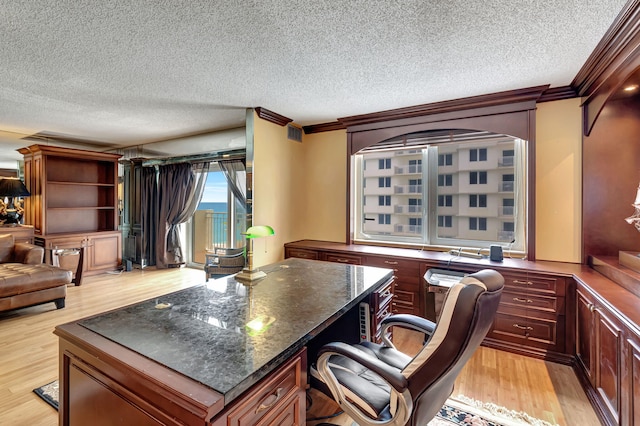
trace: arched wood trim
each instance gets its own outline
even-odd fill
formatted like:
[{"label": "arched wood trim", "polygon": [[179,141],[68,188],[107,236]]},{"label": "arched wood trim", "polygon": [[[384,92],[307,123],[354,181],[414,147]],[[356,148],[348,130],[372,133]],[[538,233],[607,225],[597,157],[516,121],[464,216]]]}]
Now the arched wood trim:
[{"label": "arched wood trim", "polygon": [[[513,94],[502,99],[511,99],[511,103],[496,104],[492,100],[478,101],[478,98],[470,98],[470,103],[466,109],[460,101],[455,101],[457,107],[453,109],[453,103],[442,109],[442,112],[417,116],[409,113],[409,116],[381,113],[375,117],[398,117],[394,119],[378,120],[371,116],[372,121],[355,119],[348,121],[352,124],[347,127],[347,147],[348,151],[347,174],[351,180],[351,156],[367,147],[388,139],[406,134],[429,130],[446,129],[484,130],[517,137],[527,140],[528,153],[527,224],[527,258],[535,261],[535,195],[536,191],[535,158],[535,115],[536,101],[549,86],[541,86],[536,88],[521,90],[518,96]],[[352,183],[350,182],[347,192],[347,231],[346,241],[353,244],[353,234],[351,212],[351,197]],[[437,109],[426,108],[432,112]]]}]

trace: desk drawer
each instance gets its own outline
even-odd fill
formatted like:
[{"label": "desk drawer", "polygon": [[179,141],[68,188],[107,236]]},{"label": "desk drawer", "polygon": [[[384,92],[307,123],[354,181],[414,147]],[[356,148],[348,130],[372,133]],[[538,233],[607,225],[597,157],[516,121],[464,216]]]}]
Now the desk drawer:
[{"label": "desk drawer", "polygon": [[543,275],[528,273],[502,272],[505,280],[505,290],[535,292],[563,296],[565,295],[565,279],[561,277]]},{"label": "desk drawer", "polygon": [[547,319],[526,317],[497,312],[492,329],[488,333],[487,337],[538,348],[557,351],[562,351],[564,342],[564,317],[559,317],[556,319]]},{"label": "desk drawer", "polygon": [[323,260],[331,262],[360,265],[362,264],[362,257],[357,256],[342,254],[326,253]]},{"label": "desk drawer", "polygon": [[293,257],[314,260],[319,260],[319,255],[318,251],[295,248],[285,248],[285,258]]},{"label": "desk drawer", "polygon": [[540,313],[550,313],[556,315],[565,315],[564,297],[559,297],[530,293],[515,292],[508,290],[504,290],[501,297],[499,310],[514,313],[521,313],[525,310]]},{"label": "desk drawer", "polygon": [[301,357],[307,356],[305,352],[290,361],[255,390],[251,392],[234,403],[234,407],[228,412],[226,426],[244,426],[255,425],[272,416],[277,412],[281,412],[287,402],[291,400],[291,396],[299,392],[304,392],[304,387],[305,383],[301,383],[303,361]]},{"label": "desk drawer", "polygon": [[415,261],[403,259],[395,258],[371,256],[367,256],[366,263],[369,266],[373,266],[392,269],[394,270],[394,276],[418,279],[420,274],[419,263]]}]

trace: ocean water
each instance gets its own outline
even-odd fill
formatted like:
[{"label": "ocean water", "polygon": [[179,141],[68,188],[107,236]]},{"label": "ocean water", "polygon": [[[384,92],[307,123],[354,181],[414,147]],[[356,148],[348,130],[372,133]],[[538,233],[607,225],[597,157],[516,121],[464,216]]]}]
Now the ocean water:
[{"label": "ocean water", "polygon": [[227,203],[225,202],[202,202],[198,205],[197,210],[212,210],[217,213],[226,213],[227,211]]}]

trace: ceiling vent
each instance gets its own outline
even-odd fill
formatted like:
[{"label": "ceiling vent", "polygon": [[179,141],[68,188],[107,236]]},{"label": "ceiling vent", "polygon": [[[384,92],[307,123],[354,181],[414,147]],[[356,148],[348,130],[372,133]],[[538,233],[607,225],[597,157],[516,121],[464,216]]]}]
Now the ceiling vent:
[{"label": "ceiling vent", "polygon": [[302,129],[298,127],[288,124],[287,127],[287,136],[289,140],[297,141],[298,142],[302,142]]}]

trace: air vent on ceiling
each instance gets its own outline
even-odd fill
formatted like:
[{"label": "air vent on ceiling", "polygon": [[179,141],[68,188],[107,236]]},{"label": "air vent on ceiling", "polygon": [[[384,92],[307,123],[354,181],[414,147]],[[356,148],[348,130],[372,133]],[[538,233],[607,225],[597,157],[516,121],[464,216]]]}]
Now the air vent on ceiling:
[{"label": "air vent on ceiling", "polygon": [[287,135],[288,139],[293,140],[298,142],[302,142],[302,129],[298,127],[288,124],[287,127]]}]

